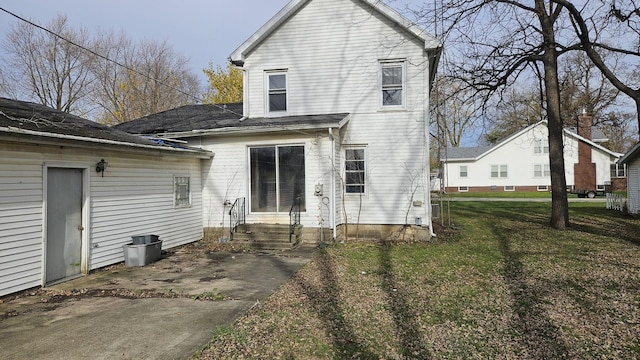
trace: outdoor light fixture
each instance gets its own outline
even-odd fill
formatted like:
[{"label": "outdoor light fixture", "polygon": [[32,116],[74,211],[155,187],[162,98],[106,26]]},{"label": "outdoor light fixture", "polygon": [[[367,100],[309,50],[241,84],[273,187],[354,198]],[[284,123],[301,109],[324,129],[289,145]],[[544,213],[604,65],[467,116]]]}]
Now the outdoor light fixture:
[{"label": "outdoor light fixture", "polygon": [[103,178],[104,176],[104,172],[106,169],[108,165],[108,161],[107,163],[104,159],[101,159],[96,165],[96,172],[102,173],[101,174]]}]

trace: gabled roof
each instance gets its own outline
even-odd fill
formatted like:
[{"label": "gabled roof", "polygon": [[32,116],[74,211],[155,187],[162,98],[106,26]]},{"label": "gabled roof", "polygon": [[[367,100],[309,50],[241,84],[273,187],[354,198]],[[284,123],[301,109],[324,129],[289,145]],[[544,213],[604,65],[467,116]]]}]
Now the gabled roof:
[{"label": "gabled roof", "polygon": [[[441,161],[475,161],[480,159],[495,151],[522,134],[542,124],[546,126],[547,122],[545,119],[534,124],[528,126],[511,135],[492,146],[472,147],[447,148],[446,153],[442,156]],[[570,128],[566,128],[562,130],[565,135],[573,137],[580,141],[584,141],[591,146],[596,148],[614,157],[620,157],[622,154],[614,152],[598,144],[579,135]],[[601,130],[597,130],[598,134],[602,134]]]},{"label": "gabled roof", "polygon": [[36,103],[0,98],[0,138],[19,142],[42,143],[48,143],[89,144],[93,147],[97,144],[130,148],[137,148],[187,153],[192,153],[197,155],[210,154],[206,151],[186,147],[166,142],[162,143],[141,137],[82,118],[71,114],[56,110]]},{"label": "gabled roof", "polygon": [[189,105],[147,116],[114,126],[114,127],[133,134],[152,135],[159,137],[176,138],[184,138],[196,136],[231,134],[253,134],[278,131],[300,131],[333,128],[340,128],[349,120],[349,114],[345,113],[290,116],[280,117],[245,118],[238,114],[242,111],[242,103],[221,105]]},{"label": "gabled roof", "polygon": [[[284,7],[272,18],[260,28],[248,39],[242,44],[230,55],[229,60],[236,65],[242,66],[247,55],[258,46],[299,10],[312,0],[292,0]],[[424,49],[439,52],[442,45],[440,41],[428,34],[418,26],[381,1],[382,0],[350,0],[364,4],[396,24],[408,34],[424,42]]]},{"label": "gabled roof", "polygon": [[631,162],[633,160],[639,156],[640,156],[640,142],[638,142],[625,154],[618,160],[618,163],[622,164]]}]

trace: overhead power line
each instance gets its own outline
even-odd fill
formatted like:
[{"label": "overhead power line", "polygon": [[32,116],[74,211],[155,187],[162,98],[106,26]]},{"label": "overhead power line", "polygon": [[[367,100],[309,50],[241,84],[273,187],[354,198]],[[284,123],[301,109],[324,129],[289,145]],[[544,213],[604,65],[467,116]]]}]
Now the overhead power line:
[{"label": "overhead power line", "polygon": [[[199,97],[175,87],[167,84],[162,81],[119,62],[74,42],[57,33],[18,15],[0,6],[0,10],[22,21],[66,42],[102,59],[112,63],[147,79],[158,83],[168,88],[176,91],[197,101],[201,100]],[[221,109],[238,116],[242,117],[243,115],[230,110],[229,109],[217,104],[211,104]]]}]

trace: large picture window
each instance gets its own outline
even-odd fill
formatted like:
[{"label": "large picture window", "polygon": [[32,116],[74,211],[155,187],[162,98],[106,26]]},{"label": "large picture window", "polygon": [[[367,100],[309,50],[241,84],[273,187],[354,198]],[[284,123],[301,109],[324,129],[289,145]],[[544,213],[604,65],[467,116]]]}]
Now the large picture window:
[{"label": "large picture window", "polygon": [[346,193],[364,194],[365,190],[365,173],[366,169],[365,156],[365,152],[364,148],[345,149],[345,189]]},{"label": "large picture window", "polygon": [[286,72],[270,72],[266,74],[268,87],[268,105],[267,103],[269,113],[278,112],[287,112],[287,77]]},{"label": "large picture window", "polygon": [[300,198],[301,211],[306,211],[305,204],[305,167],[304,146],[268,146],[250,148],[251,204],[251,212],[288,212],[296,198]]}]

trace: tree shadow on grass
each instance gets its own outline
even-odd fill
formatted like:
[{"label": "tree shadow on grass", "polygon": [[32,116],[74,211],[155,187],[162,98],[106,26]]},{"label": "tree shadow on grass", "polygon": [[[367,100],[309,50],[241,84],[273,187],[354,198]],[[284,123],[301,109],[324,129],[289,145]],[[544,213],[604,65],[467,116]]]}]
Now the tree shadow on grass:
[{"label": "tree shadow on grass", "polygon": [[513,299],[514,312],[516,317],[512,320],[512,325],[522,334],[525,347],[532,358],[547,359],[560,359],[568,357],[568,350],[565,343],[561,338],[560,330],[554,325],[546,312],[542,307],[541,288],[528,284],[526,269],[520,260],[520,256],[512,250],[509,239],[496,230],[499,241],[499,247],[505,261],[503,276],[510,291]]},{"label": "tree shadow on grass", "polygon": [[426,345],[423,341],[424,337],[420,330],[420,326],[416,320],[418,316],[407,301],[411,295],[402,289],[397,280],[394,271],[390,253],[391,247],[383,244],[380,248],[380,261],[382,280],[382,288],[387,293],[391,312],[402,346],[401,352],[404,357],[410,359],[431,359],[432,355]]},{"label": "tree shadow on grass", "polygon": [[380,356],[372,353],[362,344],[346,319],[344,313],[343,304],[339,302],[340,290],[334,262],[327,253],[323,251],[316,258],[318,266],[318,272],[321,278],[320,285],[314,285],[307,281],[302,277],[295,277],[295,282],[301,293],[307,296],[312,307],[319,318],[323,323],[326,334],[332,341],[336,354],[335,359],[379,359]]}]

